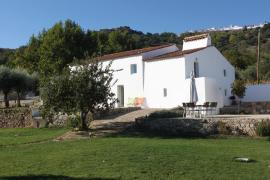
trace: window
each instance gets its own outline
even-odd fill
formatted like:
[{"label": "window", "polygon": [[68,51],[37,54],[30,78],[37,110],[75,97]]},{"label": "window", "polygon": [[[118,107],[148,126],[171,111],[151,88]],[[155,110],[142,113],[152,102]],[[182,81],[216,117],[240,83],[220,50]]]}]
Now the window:
[{"label": "window", "polygon": [[199,64],[196,60],[196,62],[194,62],[194,76],[195,78],[199,77]]},{"label": "window", "polygon": [[136,74],[137,72],[137,64],[131,64],[130,67],[130,74]]},{"label": "window", "polygon": [[163,96],[166,97],[167,97],[167,88],[163,88]]},{"label": "window", "polygon": [[226,77],[226,73],[227,75],[226,70],[226,69],[223,70],[224,77]]},{"label": "window", "polygon": [[227,89],[224,90],[224,95],[227,96]]}]

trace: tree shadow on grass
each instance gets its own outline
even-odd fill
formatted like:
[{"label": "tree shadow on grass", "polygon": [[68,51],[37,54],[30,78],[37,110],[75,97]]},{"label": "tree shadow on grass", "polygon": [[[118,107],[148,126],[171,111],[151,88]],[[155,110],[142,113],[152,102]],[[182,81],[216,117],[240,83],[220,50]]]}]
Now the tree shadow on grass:
[{"label": "tree shadow on grass", "polygon": [[101,132],[103,133],[102,136],[105,137],[115,137],[142,138],[149,138],[170,139],[185,138],[189,139],[208,138],[210,138],[210,136],[203,135],[197,132],[185,133],[178,132],[177,134],[169,133],[171,132],[157,131],[151,131],[142,129],[135,126],[135,122],[110,122],[112,123],[105,124],[99,127],[94,130],[90,130],[92,133],[97,134]]},{"label": "tree shadow on grass", "polygon": [[[172,127],[171,131],[168,127],[166,131],[165,132],[162,128],[154,130],[149,129],[140,127],[135,125],[137,124],[133,121],[127,122],[112,122],[114,121],[103,124],[102,124],[95,129],[89,130],[94,134],[98,134],[97,136],[102,135],[100,136],[107,137],[121,137],[126,138],[124,137],[133,138],[148,138],[169,139],[177,139],[181,138],[188,139],[222,139],[243,138],[251,138],[244,135],[219,134],[218,132],[201,133],[197,130],[203,128],[202,124],[201,123],[200,128],[190,128],[188,131],[183,128],[179,130]],[[192,120],[195,121],[197,120]]]},{"label": "tree shadow on grass", "polygon": [[49,175],[45,174],[47,175],[34,175],[18,176],[6,176],[0,177],[1,180],[22,180],[20,179],[27,180],[115,180],[117,179],[111,178],[101,178],[97,177],[91,178],[82,178],[72,177],[60,175]]}]

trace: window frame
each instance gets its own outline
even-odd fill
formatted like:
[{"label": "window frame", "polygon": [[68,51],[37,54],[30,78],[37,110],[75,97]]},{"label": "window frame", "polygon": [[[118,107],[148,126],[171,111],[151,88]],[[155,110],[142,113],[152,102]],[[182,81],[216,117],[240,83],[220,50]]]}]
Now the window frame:
[{"label": "window frame", "polygon": [[196,78],[200,77],[199,72],[199,64],[197,60],[195,61],[194,61],[193,65],[194,77]]},{"label": "window frame", "polygon": [[168,91],[167,88],[163,88],[163,96],[165,99],[168,95]]},{"label": "window frame", "polygon": [[[137,64],[130,64],[130,74],[132,75],[133,74],[137,74]],[[134,71],[133,72],[133,70],[134,70]]]},{"label": "window frame", "polygon": [[223,73],[224,77],[227,77],[227,73],[226,69],[223,69]]}]

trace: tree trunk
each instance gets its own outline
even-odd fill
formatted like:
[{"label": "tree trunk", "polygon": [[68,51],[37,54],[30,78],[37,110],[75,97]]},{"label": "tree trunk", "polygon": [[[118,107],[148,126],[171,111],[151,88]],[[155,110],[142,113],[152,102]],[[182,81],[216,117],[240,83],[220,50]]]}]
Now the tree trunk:
[{"label": "tree trunk", "polygon": [[83,130],[87,130],[88,128],[86,123],[87,113],[88,112],[81,112],[81,129]]},{"label": "tree trunk", "polygon": [[9,106],[8,94],[6,93],[4,93],[4,97],[5,107],[8,108]]},{"label": "tree trunk", "polygon": [[17,106],[20,107],[21,107],[20,99],[20,95],[21,94],[17,93]]}]

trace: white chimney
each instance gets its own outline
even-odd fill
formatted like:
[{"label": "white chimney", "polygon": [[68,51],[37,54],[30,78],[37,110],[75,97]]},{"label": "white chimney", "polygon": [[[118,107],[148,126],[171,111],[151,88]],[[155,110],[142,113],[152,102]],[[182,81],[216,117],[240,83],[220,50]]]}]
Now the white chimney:
[{"label": "white chimney", "polygon": [[187,50],[201,48],[209,46],[211,46],[211,38],[209,34],[201,34],[199,35],[191,36],[189,37],[185,37],[183,41],[183,49],[181,50]]}]

